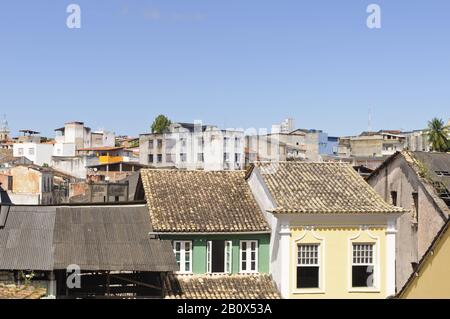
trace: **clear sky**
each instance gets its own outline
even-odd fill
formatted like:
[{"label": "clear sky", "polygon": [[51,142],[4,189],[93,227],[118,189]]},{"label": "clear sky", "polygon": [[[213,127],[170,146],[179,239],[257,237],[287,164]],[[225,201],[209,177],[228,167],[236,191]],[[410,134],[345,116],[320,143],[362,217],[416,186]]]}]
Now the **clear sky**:
[{"label": "clear sky", "polygon": [[[155,114],[165,113],[174,121],[192,121],[198,119],[225,127],[267,127],[288,117],[294,117],[298,127],[323,129],[334,135],[356,134],[368,128],[368,109],[372,108],[374,129],[421,129],[431,117],[450,118],[450,1],[446,0],[327,0],[83,0],[16,0],[0,2],[0,114],[6,113],[12,129],[30,128],[52,136],[53,130],[67,121],[84,121],[92,128],[112,129],[117,133],[134,135],[148,131]],[[380,4],[382,11],[382,29],[372,30],[366,27],[366,8],[371,3]],[[68,29],[66,25],[66,7],[72,3],[81,5],[81,30]]]}]

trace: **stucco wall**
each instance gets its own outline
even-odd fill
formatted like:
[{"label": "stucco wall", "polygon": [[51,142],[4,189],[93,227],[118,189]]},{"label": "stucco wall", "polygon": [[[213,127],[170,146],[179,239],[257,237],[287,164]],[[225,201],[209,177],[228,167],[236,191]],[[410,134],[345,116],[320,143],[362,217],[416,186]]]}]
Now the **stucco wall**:
[{"label": "stucco wall", "polygon": [[353,156],[359,156],[363,157],[372,156],[375,154],[377,156],[381,156],[382,154],[382,148],[383,142],[382,138],[376,138],[376,139],[372,137],[371,138],[367,138],[361,139],[363,138],[352,140],[350,142],[351,148],[351,152]]},{"label": "stucco wall", "polygon": [[253,235],[200,235],[182,236],[184,235],[175,236],[163,235],[160,239],[175,241],[175,240],[186,241],[193,241],[193,274],[203,274],[207,273],[207,242],[210,241],[217,240],[232,241],[233,243],[232,265],[233,273],[238,274],[240,271],[240,240],[258,240],[259,244],[258,259],[259,273],[269,273],[269,254],[270,234],[255,234]]},{"label": "stucco wall", "polygon": [[418,277],[414,278],[413,282],[408,287],[400,297],[404,299],[450,299],[450,282],[448,274],[449,273],[450,257],[450,232],[448,229],[439,242],[434,250],[434,252],[424,263],[419,273]]},{"label": "stucco wall", "polygon": [[[362,230],[356,227],[318,227],[312,230],[301,227],[293,227],[290,246],[291,254],[290,267],[291,299],[384,299],[388,297],[386,290],[387,259],[386,228],[379,227]],[[296,286],[297,248],[297,244],[320,244],[320,262],[321,284],[319,289],[314,289],[298,290]],[[375,288],[355,289],[351,287],[352,273],[352,244],[364,244],[369,243],[375,245],[375,279],[374,277]]]},{"label": "stucco wall", "polygon": [[30,169],[24,166],[19,166],[11,169],[11,174],[13,177],[13,193],[19,194],[23,193],[28,194],[35,194],[40,192],[41,190],[40,188],[42,175],[40,172]]},{"label": "stucco wall", "polygon": [[[423,188],[419,179],[415,172],[410,167],[403,157],[399,156],[391,162],[388,166],[384,168],[376,175],[369,179],[369,183],[387,202],[392,203],[391,191],[397,191],[397,205],[407,209],[409,212],[400,217],[397,224],[398,231],[397,240],[397,268],[396,273],[397,291],[401,290],[406,283],[413,271],[412,263],[416,263],[420,261],[437,234],[444,224],[444,220],[425,189]],[[412,193],[418,193],[419,203],[419,218],[416,231],[414,226],[415,216],[415,208]]]}]

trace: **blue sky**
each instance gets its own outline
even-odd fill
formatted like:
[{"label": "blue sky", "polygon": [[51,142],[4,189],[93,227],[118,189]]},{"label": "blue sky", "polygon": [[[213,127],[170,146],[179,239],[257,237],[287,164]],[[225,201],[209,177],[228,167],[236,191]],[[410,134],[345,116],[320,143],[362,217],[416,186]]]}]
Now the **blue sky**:
[{"label": "blue sky", "polygon": [[[82,120],[93,128],[113,129],[118,133],[136,134],[147,131],[155,115],[162,113],[177,121],[191,121],[198,119],[225,127],[269,127],[287,117],[294,117],[298,127],[323,129],[334,135],[356,134],[368,128],[368,108],[373,110],[373,129],[411,129],[424,127],[430,117],[450,118],[450,0],[409,1],[317,0],[168,0],[158,1],[136,0],[15,0],[2,2],[0,6],[0,113],[6,113],[12,129],[31,128],[52,136],[54,129],[71,120]],[[66,27],[66,7],[72,3],[80,4],[82,11],[82,29],[72,31]],[[380,4],[382,11],[382,29],[371,30],[366,27],[366,8],[371,3]]]}]

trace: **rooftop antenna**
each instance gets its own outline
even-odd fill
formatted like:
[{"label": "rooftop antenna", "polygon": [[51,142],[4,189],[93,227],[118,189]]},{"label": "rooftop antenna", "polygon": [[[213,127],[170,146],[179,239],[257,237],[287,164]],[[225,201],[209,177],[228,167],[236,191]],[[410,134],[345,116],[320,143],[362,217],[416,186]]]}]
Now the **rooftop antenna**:
[{"label": "rooftop antenna", "polygon": [[372,130],[372,109],[373,108],[369,107],[368,116],[368,131],[371,132]]}]

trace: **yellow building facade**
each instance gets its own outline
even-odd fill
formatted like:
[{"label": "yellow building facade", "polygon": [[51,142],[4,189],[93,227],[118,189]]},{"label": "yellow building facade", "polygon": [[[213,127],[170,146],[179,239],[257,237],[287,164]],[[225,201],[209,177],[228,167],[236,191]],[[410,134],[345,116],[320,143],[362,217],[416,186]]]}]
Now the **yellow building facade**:
[{"label": "yellow building facade", "polygon": [[284,299],[385,299],[396,295],[396,246],[397,220],[406,211],[385,202],[350,165],[342,163],[323,163],[291,162],[269,163],[257,163],[248,176],[248,182],[259,205],[264,212],[272,230],[271,239],[271,273]]},{"label": "yellow building facade", "polygon": [[[291,240],[290,245],[291,249],[290,276],[290,299],[311,299],[315,298],[336,299],[373,299],[382,299],[388,296],[387,288],[389,284],[387,280],[388,250],[386,239],[387,228],[379,227],[374,228],[342,227],[322,227],[297,227],[291,228]],[[318,251],[319,283],[318,288],[299,288],[298,270],[301,266],[299,262],[300,247],[315,245]],[[371,260],[366,260],[367,268],[372,268],[369,277],[368,287],[353,287],[353,267],[359,267],[354,262],[354,247],[358,245],[371,248]]]},{"label": "yellow building facade", "polygon": [[405,299],[450,299],[450,281],[449,277],[450,263],[450,222],[448,222],[438,236],[426,255],[425,255],[418,268],[416,273],[412,275],[411,279],[400,293],[398,298]]}]

